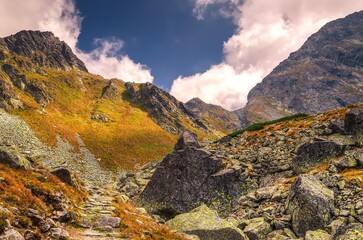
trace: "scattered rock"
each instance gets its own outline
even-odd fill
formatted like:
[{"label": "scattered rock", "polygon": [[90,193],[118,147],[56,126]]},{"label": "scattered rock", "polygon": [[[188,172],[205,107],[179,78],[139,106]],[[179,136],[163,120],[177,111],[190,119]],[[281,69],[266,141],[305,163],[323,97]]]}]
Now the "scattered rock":
[{"label": "scattered rock", "polygon": [[315,177],[311,175],[299,175],[292,185],[290,191],[289,202],[288,209],[292,216],[292,227],[294,231],[299,237],[303,237],[308,230],[324,229],[331,219],[331,210],[334,205],[334,193],[324,185]]},{"label": "scattered rock", "polygon": [[51,235],[52,239],[59,240],[66,240],[70,238],[68,237],[70,237],[68,232],[60,228],[54,228],[50,229],[50,237]]},{"label": "scattered rock", "polygon": [[206,205],[202,205],[188,213],[181,214],[177,216],[173,219],[166,222],[166,225],[172,228],[190,235],[194,235],[198,236],[202,240],[218,240],[222,239],[227,240],[246,240],[249,238],[246,238],[242,231],[229,222],[220,218],[219,218],[218,214],[210,209]]},{"label": "scattered rock", "polygon": [[25,240],[24,238],[17,230],[13,229],[10,229],[6,231],[1,235],[0,234],[0,239],[5,240]]},{"label": "scattered rock", "polygon": [[272,230],[272,229],[271,225],[264,220],[264,218],[255,218],[248,221],[248,225],[246,227],[243,231],[248,237],[250,240],[254,240],[265,239],[268,233],[269,234]]},{"label": "scattered rock", "polygon": [[332,238],[332,236],[330,235],[325,231],[318,229],[320,230],[311,231],[307,231],[305,236],[305,240],[331,240]]}]

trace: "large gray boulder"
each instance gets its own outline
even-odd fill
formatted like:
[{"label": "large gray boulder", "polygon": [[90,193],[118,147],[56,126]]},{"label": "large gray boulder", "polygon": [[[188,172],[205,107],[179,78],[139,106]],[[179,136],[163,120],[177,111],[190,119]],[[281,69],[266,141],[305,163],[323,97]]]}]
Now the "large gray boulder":
[{"label": "large gray boulder", "polygon": [[336,143],[332,141],[316,141],[311,143],[306,143],[300,146],[296,151],[296,155],[293,160],[292,165],[294,172],[298,174],[306,172],[312,168],[324,162],[330,158],[336,157],[341,155],[344,153],[345,147]]},{"label": "large gray boulder", "polygon": [[177,216],[173,219],[166,222],[166,225],[172,228],[190,235],[194,235],[198,236],[200,240],[245,240],[249,239],[243,234],[243,232],[231,223],[219,217],[218,214],[210,209],[206,205],[202,205],[188,213],[181,214]]},{"label": "large gray boulder", "polygon": [[311,230],[324,229],[331,219],[331,211],[334,206],[334,192],[321,183],[315,176],[309,175],[299,175],[292,185],[290,191],[288,207],[288,210],[292,216],[292,226],[293,230],[298,237],[303,237],[307,231]]},{"label": "large gray boulder", "polygon": [[[196,144],[185,144],[185,135],[183,134],[182,138],[177,145],[175,151],[165,157],[155,171],[151,179],[140,196],[141,200],[149,210],[169,218],[177,214],[187,212],[204,203],[217,209],[222,213],[223,209],[230,208],[234,201],[238,198],[242,191],[242,184],[246,176],[241,168],[235,168],[225,169],[225,164],[220,159],[208,152],[201,149],[195,148]],[[183,140],[183,144],[179,143]]]}]

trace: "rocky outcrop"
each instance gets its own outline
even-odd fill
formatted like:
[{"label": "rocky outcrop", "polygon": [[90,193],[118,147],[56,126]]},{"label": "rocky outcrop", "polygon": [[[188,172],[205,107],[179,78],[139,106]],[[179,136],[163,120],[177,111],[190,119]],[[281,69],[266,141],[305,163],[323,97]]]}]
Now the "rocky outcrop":
[{"label": "rocky outcrop", "polygon": [[210,209],[206,205],[202,205],[188,213],[181,214],[170,220],[165,224],[168,226],[179,231],[183,232],[187,234],[194,235],[198,236],[200,240],[218,240],[222,239],[227,240],[245,240],[249,239],[243,234],[243,232],[231,223],[219,217],[218,214]]},{"label": "rocky outcrop", "polygon": [[194,98],[185,103],[186,108],[193,112],[195,116],[198,116],[199,118],[207,120],[209,124],[222,131],[226,133],[230,133],[242,128],[242,126],[237,113],[229,111],[217,105],[209,104],[205,103],[200,98]]},{"label": "rocky outcrop", "polygon": [[209,128],[201,121],[190,111],[186,108],[184,104],[178,100],[168,93],[150,83],[146,83],[138,85],[131,83],[126,83],[125,86],[127,88],[129,96],[132,102],[141,105],[143,109],[149,113],[150,117],[154,119],[163,129],[171,133],[175,134],[179,134],[187,129],[185,125],[182,121],[183,119],[189,123],[193,127],[205,132],[209,132]]},{"label": "rocky outcrop", "polygon": [[299,50],[291,54],[288,59],[279,64],[273,71],[250,91],[248,95],[248,102],[243,112],[246,119],[250,122],[256,122],[270,120],[295,113],[303,112],[308,113],[315,113],[347,106],[348,104],[360,102],[363,98],[363,86],[362,82],[363,64],[363,30],[362,26],[363,18],[363,11],[349,15],[345,18],[336,20],[327,24],[316,33],[311,36]]},{"label": "rocky outcrop", "polygon": [[160,214],[165,214],[170,216],[189,211],[202,203],[215,207],[221,212],[227,207],[231,205],[235,199],[239,196],[242,190],[241,183],[246,177],[241,169],[235,168],[226,169],[222,160],[214,156],[207,151],[196,148],[197,145],[195,137],[193,142],[188,140],[194,139],[190,133],[184,133],[179,141],[174,152],[166,156],[158,166],[150,181],[142,193],[140,197],[149,209]]},{"label": "rocky outcrop", "polygon": [[65,42],[61,41],[50,32],[30,31],[22,31],[10,36],[0,39],[0,47],[2,47],[6,50],[28,58],[34,63],[41,67],[51,68],[65,70],[73,69],[77,69],[88,72],[84,63],[74,54],[69,46]]},{"label": "rocky outcrop", "polygon": [[305,233],[310,230],[324,229],[330,222],[332,213],[331,212],[334,206],[334,192],[322,184],[316,177],[309,175],[300,175],[291,186],[288,209],[292,216],[292,228],[299,237],[305,236]]}]

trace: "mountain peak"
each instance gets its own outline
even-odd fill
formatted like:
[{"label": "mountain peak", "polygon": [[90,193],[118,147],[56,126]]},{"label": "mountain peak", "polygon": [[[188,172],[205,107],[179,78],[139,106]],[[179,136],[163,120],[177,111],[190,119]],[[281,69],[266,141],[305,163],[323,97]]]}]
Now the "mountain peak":
[{"label": "mountain peak", "polygon": [[29,58],[36,64],[42,67],[61,69],[61,70],[78,69],[83,71],[87,71],[85,64],[76,56],[68,45],[63,41],[62,41],[51,32],[44,32],[38,31],[24,30],[12,35],[4,38],[0,38],[0,47],[4,48],[4,50]]}]

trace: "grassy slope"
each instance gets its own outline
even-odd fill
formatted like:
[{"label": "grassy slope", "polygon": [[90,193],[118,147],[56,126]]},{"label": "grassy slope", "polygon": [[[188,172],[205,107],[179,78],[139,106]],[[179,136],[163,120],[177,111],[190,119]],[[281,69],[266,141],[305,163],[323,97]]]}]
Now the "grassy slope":
[{"label": "grassy slope", "polygon": [[[46,86],[52,99],[51,103],[45,108],[45,115],[39,112],[40,107],[30,98],[22,98],[27,100],[26,105],[31,107],[23,111],[16,112],[30,125],[42,141],[52,146],[56,144],[56,136],[59,135],[77,147],[76,132],[80,135],[86,145],[97,157],[102,158],[101,162],[104,167],[115,169],[117,166],[131,170],[138,166],[152,160],[156,160],[164,156],[172,149],[177,137],[162,130],[153,120],[148,117],[147,113],[138,108],[133,107],[128,101],[116,100],[101,98],[103,88],[108,82],[100,77],[90,74],[74,71],[62,72],[64,71],[47,70],[48,75],[46,78],[33,73],[27,75],[27,79],[35,81],[42,81]],[[106,115],[113,121],[109,122],[103,122],[91,120],[91,115],[97,113]],[[87,90],[83,92],[80,78]]]},{"label": "grassy slope", "polygon": [[[109,81],[95,75],[75,70],[71,71],[62,71],[47,69],[39,69],[46,74],[37,74],[35,70],[40,68],[30,62],[27,58],[9,55],[5,62],[12,65],[26,76],[27,81],[43,84],[51,100],[42,113],[42,107],[27,93],[15,87],[16,94],[23,102],[25,106],[24,110],[11,109],[11,113],[20,115],[30,126],[44,143],[54,147],[56,143],[56,136],[60,135],[63,139],[68,141],[78,149],[76,134],[78,133],[87,146],[101,161],[102,166],[115,170],[120,167],[125,169],[132,170],[150,161],[160,159],[171,151],[178,137],[163,130],[150,118],[146,112],[121,99],[122,92],[125,91],[123,84],[119,84],[121,94],[118,99],[101,98],[103,89]],[[113,121],[108,123],[91,120],[91,114],[106,114]],[[6,74],[0,69],[1,81],[11,82]]]}]

